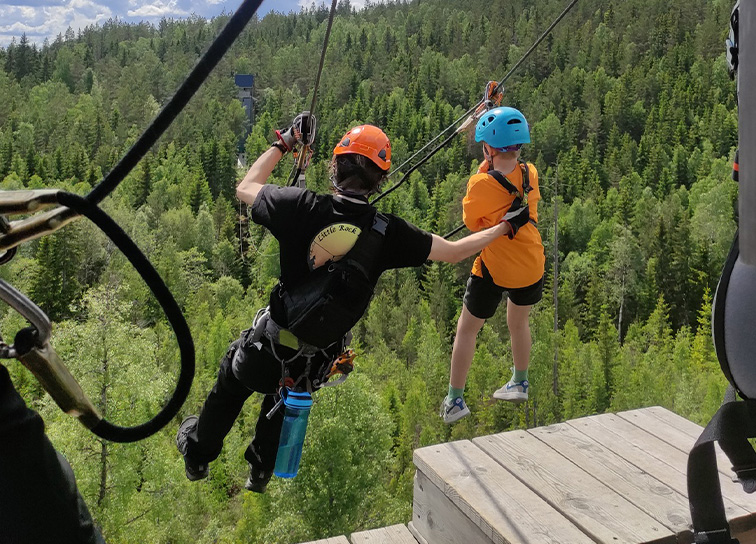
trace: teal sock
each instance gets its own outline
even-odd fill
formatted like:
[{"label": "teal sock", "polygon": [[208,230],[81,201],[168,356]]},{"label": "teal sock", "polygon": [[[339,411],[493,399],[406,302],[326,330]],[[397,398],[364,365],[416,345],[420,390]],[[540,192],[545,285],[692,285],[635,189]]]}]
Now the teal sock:
[{"label": "teal sock", "polygon": [[464,393],[464,387],[462,388],[454,388],[450,383],[448,391],[447,399],[452,400],[456,398],[462,398]]},{"label": "teal sock", "polygon": [[528,379],[528,371],[527,369],[523,370],[520,370],[514,369],[512,380],[514,382],[520,382],[524,381]]}]

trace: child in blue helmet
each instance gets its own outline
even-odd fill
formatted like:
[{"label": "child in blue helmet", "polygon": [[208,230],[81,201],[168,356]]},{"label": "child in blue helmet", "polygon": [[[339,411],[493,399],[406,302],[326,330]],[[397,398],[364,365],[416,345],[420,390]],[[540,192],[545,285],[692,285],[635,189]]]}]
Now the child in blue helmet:
[{"label": "child in blue helmet", "polygon": [[493,316],[505,293],[507,297],[507,324],[511,338],[514,372],[509,382],[493,393],[493,398],[514,402],[522,402],[528,399],[528,369],[530,361],[531,338],[529,326],[530,308],[542,298],[545,256],[541,238],[537,228],[537,204],[540,199],[537,170],[534,165],[519,160],[521,146],[530,142],[528,123],[522,113],[511,107],[497,107],[483,114],[476,125],[475,140],[483,145],[484,160],[477,173],[470,178],[463,202],[463,217],[465,225],[474,232],[505,221],[510,227],[508,235],[494,241],[482,251],[475,261],[467,285],[452,354],[450,381],[448,393],[441,405],[441,416],[447,424],[454,422],[470,413],[463,396],[467,375],[473,359],[477,335],[487,319]]}]

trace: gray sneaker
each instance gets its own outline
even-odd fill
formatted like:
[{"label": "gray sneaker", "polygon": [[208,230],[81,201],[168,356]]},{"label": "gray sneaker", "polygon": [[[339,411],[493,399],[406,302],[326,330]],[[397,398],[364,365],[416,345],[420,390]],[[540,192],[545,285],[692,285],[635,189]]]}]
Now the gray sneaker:
[{"label": "gray sneaker", "polygon": [[196,464],[192,462],[186,457],[188,436],[196,427],[199,418],[195,415],[191,415],[184,419],[177,432],[176,441],[177,448],[184,458],[185,466],[185,471],[187,478],[191,481],[195,481],[206,478],[209,473],[209,468],[208,464]]},{"label": "gray sneaker", "polygon": [[442,417],[445,423],[450,424],[470,414],[470,411],[462,397],[458,397],[452,400],[450,404],[448,401],[448,396],[442,402],[439,415]]},{"label": "gray sneaker", "polygon": [[508,401],[516,403],[520,403],[528,400],[528,395],[529,383],[526,379],[520,382],[515,382],[510,379],[509,382],[494,392],[493,397],[495,399]]}]

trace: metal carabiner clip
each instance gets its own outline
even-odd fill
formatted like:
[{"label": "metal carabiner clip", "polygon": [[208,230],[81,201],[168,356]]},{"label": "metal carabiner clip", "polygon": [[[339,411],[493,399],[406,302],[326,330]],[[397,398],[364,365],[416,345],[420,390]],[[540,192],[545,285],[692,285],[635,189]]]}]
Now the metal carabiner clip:
[{"label": "metal carabiner clip", "polygon": [[[8,251],[23,243],[54,232],[79,217],[77,213],[66,207],[57,208],[19,221],[10,222],[5,230],[0,236],[0,251]],[[23,214],[29,214],[46,207],[58,205],[57,196],[61,191],[54,189],[38,190],[0,191],[0,214],[5,216]]]},{"label": "metal carabiner clip", "polygon": [[31,371],[40,383],[64,412],[77,418],[90,430],[102,421],[102,417],[49,343],[52,327],[48,316],[27,297],[3,280],[0,280],[0,298],[15,310],[33,326],[23,329],[17,334],[13,345],[6,348],[4,355],[18,359],[25,367]]}]

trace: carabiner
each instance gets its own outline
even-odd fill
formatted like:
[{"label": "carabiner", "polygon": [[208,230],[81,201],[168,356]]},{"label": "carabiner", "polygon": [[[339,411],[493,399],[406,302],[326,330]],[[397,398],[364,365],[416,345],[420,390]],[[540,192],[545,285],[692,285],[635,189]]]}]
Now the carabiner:
[{"label": "carabiner", "polygon": [[[32,216],[21,221],[9,222],[7,230],[0,235],[0,251],[8,251],[23,243],[54,232],[80,216],[68,208],[60,207],[41,214]],[[61,191],[54,189],[45,189],[43,190],[0,191],[0,215],[29,214],[46,207],[58,205],[57,196]]]},{"label": "carabiner", "polygon": [[102,417],[49,343],[52,327],[48,316],[27,297],[4,281],[0,279],[0,298],[15,310],[33,326],[23,329],[17,334],[13,345],[8,348],[7,354],[16,358],[31,371],[40,383],[64,412],[77,418],[88,428],[92,429],[102,421]]}]

